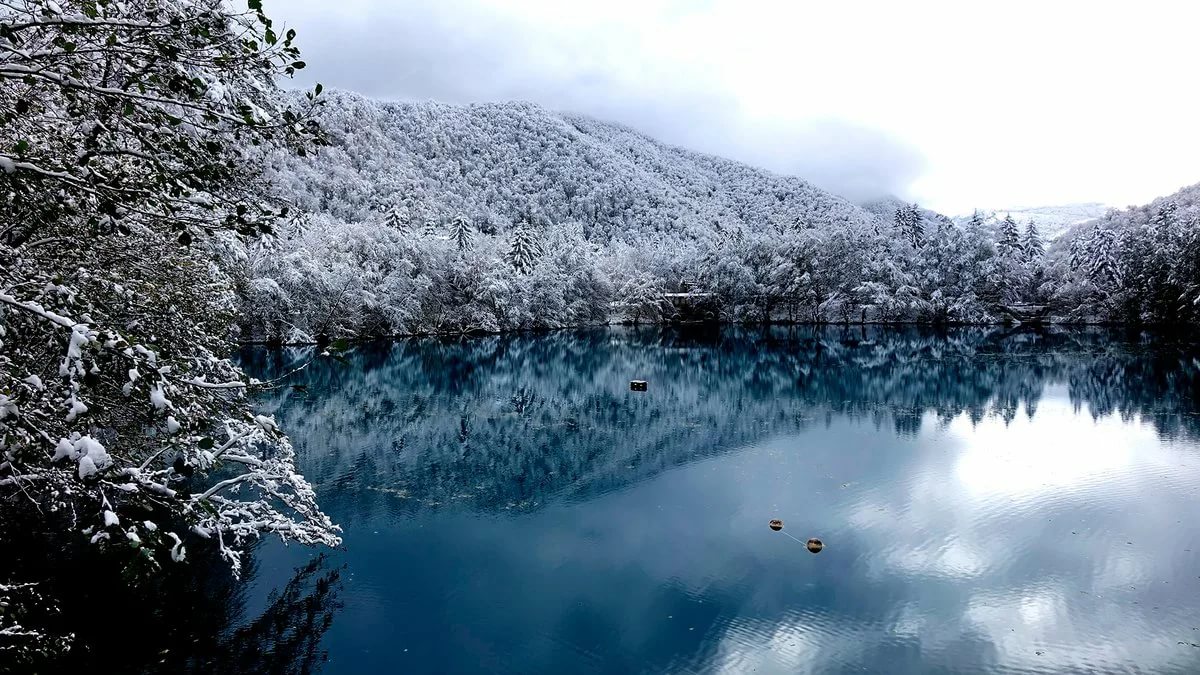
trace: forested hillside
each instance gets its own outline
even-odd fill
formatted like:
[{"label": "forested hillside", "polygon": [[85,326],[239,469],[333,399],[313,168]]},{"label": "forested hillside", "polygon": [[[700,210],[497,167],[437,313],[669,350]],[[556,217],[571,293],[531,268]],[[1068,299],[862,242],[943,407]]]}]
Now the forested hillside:
[{"label": "forested hillside", "polygon": [[321,123],[330,143],[315,161],[279,154],[268,177],[304,211],[325,213],[347,221],[366,221],[394,214],[419,228],[429,221],[440,226],[463,214],[484,230],[506,229],[524,219],[538,226],[578,221],[588,238],[602,241],[635,233],[702,234],[714,228],[764,229],[791,225],[799,221],[822,227],[862,223],[870,218],[854,206],[795,177],[779,176],[739,163],[666,146],[625,127],[553,112],[528,103],[494,103],[461,106],[434,102],[412,103],[376,102],[353,93],[328,92]]},{"label": "forested hillside", "polygon": [[[265,182],[293,207],[294,218],[273,237],[247,248],[233,238],[225,254],[243,302],[242,339],[304,342],[326,337],[499,330],[705,317],[742,321],[981,323],[1008,320],[1133,321],[1188,321],[1194,318],[1194,274],[1177,264],[1153,306],[1136,312],[1141,292],[1126,283],[1138,274],[1122,271],[1118,287],[1106,261],[1119,254],[1106,240],[1048,247],[1036,221],[981,214],[961,222],[893,198],[858,207],[795,178],[668,146],[624,127],[521,103],[463,105],[376,102],[353,93],[328,93],[321,120],[328,145],[302,158],[279,150],[268,154]],[[1098,231],[1127,230],[1120,255],[1127,265],[1139,254],[1146,264],[1161,255],[1176,261],[1194,241],[1195,212],[1181,199],[1169,245],[1140,240],[1157,235],[1117,224],[1128,216],[1115,212]]]},{"label": "forested hillside", "polygon": [[1196,184],[1143,206],[1109,213],[1104,218],[1081,225],[1068,232],[1058,246],[1064,270],[1058,295],[1064,306],[1076,308],[1077,313],[1119,322],[1194,323],[1200,319],[1200,184]]},{"label": "forested hillside", "polygon": [[1003,270],[1024,262],[1024,253],[1000,257],[984,231],[958,228],[944,218],[910,220],[907,207],[894,217],[880,217],[797,179],[663,145],[626,128],[523,104],[378,103],[353,94],[328,95],[321,120],[330,145],[304,158],[271,154],[266,179],[300,214],[278,237],[246,250],[235,244],[229,254],[244,302],[243,337],[305,341],[320,336],[445,332],[566,326],[622,320],[659,321],[682,310],[663,296],[688,292],[725,320],[861,321],[868,320],[988,321],[999,317],[989,302],[1017,296]]}]

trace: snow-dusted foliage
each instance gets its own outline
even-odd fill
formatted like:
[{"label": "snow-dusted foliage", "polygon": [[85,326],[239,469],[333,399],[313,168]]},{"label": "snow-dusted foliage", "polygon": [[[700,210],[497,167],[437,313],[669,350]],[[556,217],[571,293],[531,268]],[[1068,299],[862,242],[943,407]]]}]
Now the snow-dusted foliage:
[{"label": "snow-dusted foliage", "polygon": [[[329,337],[554,327],[613,321],[649,322],[704,315],[726,320],[986,322],[1018,318],[1102,319],[1115,317],[1104,288],[1129,274],[1114,262],[1129,247],[1112,237],[1072,249],[1087,259],[1080,268],[1066,264],[1064,252],[1073,234],[1047,249],[1041,221],[1026,212],[978,214],[960,222],[890,197],[857,207],[799,180],[658,143],[626,128],[524,104],[384,103],[337,91],[321,114],[331,144],[304,158],[275,150],[267,155],[267,176],[277,196],[310,215],[306,223],[281,228],[270,249],[227,251],[244,310],[243,337],[287,342]],[[1177,227],[1171,246],[1186,250],[1187,214],[1163,217],[1161,228]],[[1165,321],[1171,314],[1158,312],[1128,319]],[[1170,277],[1185,282],[1188,272],[1180,268]]]},{"label": "snow-dusted foliage", "polygon": [[1109,213],[1106,217],[1078,227],[1064,235],[1052,252],[1060,280],[1055,289],[1057,303],[1076,317],[1121,322],[1192,323],[1200,320],[1200,185],[1194,185],[1144,206]]},{"label": "snow-dusted foliage", "polygon": [[1001,318],[996,303],[1017,301],[1027,273],[1007,268],[988,228],[961,227],[916,206],[883,201],[863,210],[795,178],[776,175],[738,163],[665,146],[625,128],[522,104],[378,103],[353,94],[335,92],[321,113],[330,144],[305,158],[271,152],[267,173],[277,196],[311,215],[306,222],[282,228],[270,248],[228,250],[244,311],[243,337],[287,341],[343,336],[551,327],[610,321],[658,321],[682,315],[700,298],[725,320],[884,321],[986,321]]},{"label": "snow-dusted foliage", "polygon": [[73,635],[56,633],[43,627],[39,619],[56,614],[59,610],[53,598],[48,598],[39,592],[39,584],[27,583],[0,583],[0,663],[7,672],[34,668],[48,657],[52,658],[69,650]]},{"label": "snow-dusted foliage", "polygon": [[466,216],[460,215],[455,217],[451,223],[451,230],[450,237],[455,243],[457,247],[460,251],[470,247],[473,229],[469,220]]},{"label": "snow-dusted foliage", "polygon": [[268,229],[279,212],[260,197],[244,151],[255,144],[308,144],[317,137],[311,115],[315,99],[284,100],[277,92],[273,79],[302,67],[290,32],[277,36],[256,1],[243,13],[218,0],[17,0],[0,5],[0,272],[0,518],[34,517],[49,530],[74,532],[101,547],[135,548],[146,565],[185,560],[189,537],[209,538],[236,569],[240,545],[267,532],[306,543],[338,543],[337,529],[317,507],[311,487],[294,469],[292,448],[271,419],[251,414],[245,391],[257,385],[226,359],[236,310],[231,280],[215,263],[209,247]]}]

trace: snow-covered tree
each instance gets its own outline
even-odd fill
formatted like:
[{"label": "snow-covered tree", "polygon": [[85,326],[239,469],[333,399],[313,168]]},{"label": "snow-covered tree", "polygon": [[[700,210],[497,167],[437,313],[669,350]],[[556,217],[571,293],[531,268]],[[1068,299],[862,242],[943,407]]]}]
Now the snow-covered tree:
[{"label": "snow-covered tree", "polygon": [[226,358],[236,307],[230,278],[213,263],[213,251],[241,238],[268,231],[286,210],[265,199],[249,159],[256,144],[302,149],[320,138],[312,118],[320,88],[297,100],[281,95],[272,82],[302,67],[291,31],[278,35],[256,1],[243,13],[218,0],[16,0],[0,5],[0,111],[0,198],[6,218],[0,225],[0,518],[34,518],[66,537],[86,537],[100,548],[136,552],[134,567],[182,561],[193,539],[208,539],[237,571],[243,545],[269,533],[304,543],[337,544],[337,528],[318,508],[312,488],[295,470],[293,449],[271,418],[254,414],[245,393],[259,387]]},{"label": "snow-covered tree", "polygon": [[1021,241],[1021,246],[1027,261],[1033,261],[1041,258],[1044,253],[1044,245],[1036,224],[1034,220],[1030,219],[1026,224],[1025,232]]},{"label": "snow-covered tree", "polygon": [[1002,221],[997,244],[1001,255],[1010,256],[1020,249],[1021,242],[1019,229],[1017,223],[1009,213]]},{"label": "snow-covered tree", "polygon": [[536,264],[542,252],[542,245],[536,233],[528,223],[521,223],[512,232],[506,259],[519,273],[526,274],[530,272]]},{"label": "snow-covered tree", "polygon": [[977,208],[973,212],[968,222],[967,229],[970,231],[981,232],[983,229],[985,221],[983,216]]},{"label": "snow-covered tree", "polygon": [[387,211],[384,221],[389,227],[398,232],[408,232],[410,229],[410,217],[406,208],[399,204],[393,204]]},{"label": "snow-covered tree", "polygon": [[453,219],[451,223],[451,237],[460,251],[469,247],[472,235],[472,229],[470,221],[466,216],[460,214]]},{"label": "snow-covered tree", "polygon": [[923,217],[919,207],[915,203],[903,206],[897,210],[894,218],[896,227],[913,248],[920,248],[925,239]]},{"label": "snow-covered tree", "polygon": [[1092,281],[1102,288],[1110,288],[1115,290],[1123,285],[1124,279],[1121,270],[1121,255],[1119,238],[1117,232],[1109,227],[1097,227],[1085,242],[1086,260],[1084,264],[1084,269]]}]

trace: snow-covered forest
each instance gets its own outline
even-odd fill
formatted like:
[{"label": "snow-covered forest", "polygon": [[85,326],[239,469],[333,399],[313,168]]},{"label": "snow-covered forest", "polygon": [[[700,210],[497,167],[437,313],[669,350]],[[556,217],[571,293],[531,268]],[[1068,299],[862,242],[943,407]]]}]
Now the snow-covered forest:
[{"label": "snow-covered forest", "polygon": [[376,102],[350,92],[328,94],[321,118],[330,145],[304,157],[272,152],[265,178],[276,196],[293,206],[294,218],[275,235],[252,243],[234,240],[223,254],[243,304],[243,338],[302,342],[327,337],[541,328],[620,321],[653,322],[688,315],[698,304],[706,315],[729,321],[894,322],[971,323],[1035,318],[1065,321],[1175,322],[1195,320],[1199,291],[1196,187],[1147,206],[1075,228],[1058,243],[1042,236],[1036,221],[979,215],[961,222],[888,197],[859,207],[795,178],[664,145],[627,128],[519,103],[469,105]]}]

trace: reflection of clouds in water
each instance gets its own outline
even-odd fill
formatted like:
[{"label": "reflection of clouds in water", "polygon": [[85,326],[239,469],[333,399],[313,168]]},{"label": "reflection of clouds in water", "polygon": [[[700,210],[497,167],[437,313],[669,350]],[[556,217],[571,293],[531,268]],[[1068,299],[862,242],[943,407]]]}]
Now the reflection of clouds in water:
[{"label": "reflection of clouds in water", "polygon": [[[821,330],[822,341],[788,337],[770,346],[733,332],[667,347],[660,334],[613,332],[441,343],[404,342],[380,354],[361,371],[309,370],[310,391],[329,393],[276,403],[310,470],[326,478],[321,495],[347,529],[348,557],[362,601],[348,602],[347,627],[403,622],[437,667],[478,666],[471,654],[453,656],[468,643],[507,670],[702,670],[794,672],[856,669],[899,673],[1013,668],[1040,671],[1142,667],[1158,671],[1200,664],[1200,650],[1186,649],[1200,587],[1191,574],[1198,533],[1177,523],[1194,509],[1198,476],[1192,375],[1181,376],[1170,353],[1158,360],[1074,333],[1027,340],[970,331],[953,341],[882,331],[870,343]],[[819,535],[829,547],[817,557],[766,526],[776,516],[799,540]],[[626,392],[629,371],[649,374],[654,393],[634,398]],[[371,631],[347,629],[353,650],[382,648]],[[447,361],[475,364],[450,376],[441,365]],[[396,499],[378,488],[404,489],[414,498]],[[409,628],[413,611],[435,618]],[[438,620],[459,626],[441,635]]]},{"label": "reflection of clouds in water", "polygon": [[910,575],[929,575],[933,576],[966,579],[979,576],[987,571],[987,563],[983,555],[966,542],[955,540],[943,542],[928,542],[915,549],[892,548],[885,557],[887,573],[902,571]]},{"label": "reflection of clouds in water", "polygon": [[[926,425],[925,445],[950,451],[923,453],[908,482],[878,486],[847,511],[847,519],[867,535],[865,567],[870,578],[925,579],[925,590],[954,599],[939,606],[923,605],[924,618],[916,617],[910,605],[894,622],[892,632],[901,635],[923,629],[922,644],[930,648],[929,626],[954,626],[979,632],[997,648],[1000,661],[1011,667],[1038,670],[1103,668],[1133,662],[1152,671],[1195,666],[1197,658],[1162,636],[1191,633],[1183,611],[1190,601],[1176,598],[1173,606],[1155,585],[1179,578],[1188,538],[1196,535],[1173,529],[1194,494],[1195,464],[1176,447],[1165,446],[1149,424],[1122,422],[1117,416],[1094,420],[1075,415],[1069,402],[1047,390],[1035,418],[1018,417],[1009,423],[992,416],[975,425],[962,416],[937,431]],[[1161,473],[1182,464],[1192,469],[1185,477],[1164,481]],[[961,606],[961,618],[953,616],[953,605]]]},{"label": "reflection of clouds in water", "polygon": [[[1149,543],[1146,549],[1116,548],[1112,536],[1080,536],[1068,541],[1041,521],[1064,520],[1063,528],[1074,527],[1072,515],[1117,529],[1136,526],[1149,512],[1128,502],[1151,477],[1131,456],[1129,488],[1110,495],[1094,484],[1081,492],[1050,485],[1040,502],[1021,489],[1022,501],[960,481],[959,465],[998,431],[985,424],[928,431],[915,440],[894,438],[856,456],[868,425],[838,420],[831,425],[682,467],[583,505],[547,506],[544,512],[457,530],[501,574],[476,588],[508,587],[535,623],[559,627],[544,641],[528,646],[527,659],[551,665],[561,649],[586,650],[594,657],[606,653],[571,628],[580,616],[608,618],[617,643],[637,653],[670,629],[687,641],[669,662],[675,667],[728,672],[816,672],[878,666],[876,659],[897,650],[909,655],[890,672],[922,672],[929,663],[949,668],[999,666],[1045,672],[1136,662],[1155,671],[1181,667],[1192,657],[1161,637],[1183,627],[1182,615],[1132,604],[1141,594],[1116,590],[1174,576],[1177,560]],[[784,515],[791,530],[822,529],[831,542],[829,563],[769,531],[762,516],[767,511]],[[543,583],[571,590],[572,604],[558,605],[553,597],[525,600]],[[823,456],[816,471],[811,449],[840,447],[856,461],[840,463]],[[1072,423],[1049,412],[1033,421],[1033,429]],[[666,592],[691,610],[660,609],[657,598]],[[467,596],[458,596],[459,615],[479,615]],[[621,593],[612,594],[596,579],[611,579],[621,576]],[[1162,458],[1147,450],[1152,467]],[[858,597],[858,605],[836,597]],[[1171,494],[1155,495],[1170,504]],[[492,605],[509,605],[501,596]]]},{"label": "reflection of clouds in water", "polygon": [[794,615],[775,622],[736,621],[727,627],[718,647],[712,670],[716,672],[740,673],[757,672],[776,672],[807,673],[822,668],[828,670],[831,664],[841,661],[834,652],[839,643],[830,641],[827,626],[823,626],[819,616]]},{"label": "reflection of clouds in water", "polygon": [[[986,594],[973,598],[963,619],[986,633],[1011,667],[1052,671],[1129,671],[1131,667],[1117,668],[1114,664],[1135,664],[1139,672],[1196,672],[1197,658],[1180,648],[1177,636],[1191,631],[1187,628],[1180,629],[1150,613],[1138,612],[1091,597],[1075,598],[1067,590],[1041,587],[1019,592]],[[1173,616],[1171,621],[1180,626],[1187,623]]]},{"label": "reflection of clouds in water", "polygon": [[1039,494],[1065,489],[1086,489],[1088,484],[1103,480],[1106,492],[1112,493],[1112,481],[1130,480],[1128,469],[1136,463],[1142,472],[1168,463],[1170,454],[1164,451],[1154,429],[1147,425],[1125,423],[1116,415],[1090,421],[1075,414],[1069,402],[1046,392],[1034,419],[1020,416],[1006,424],[993,416],[983,420],[974,429],[966,418],[960,417],[950,424],[947,432],[965,444],[955,469],[956,478],[972,495],[982,499],[1003,496],[1016,500],[1037,499]]}]

